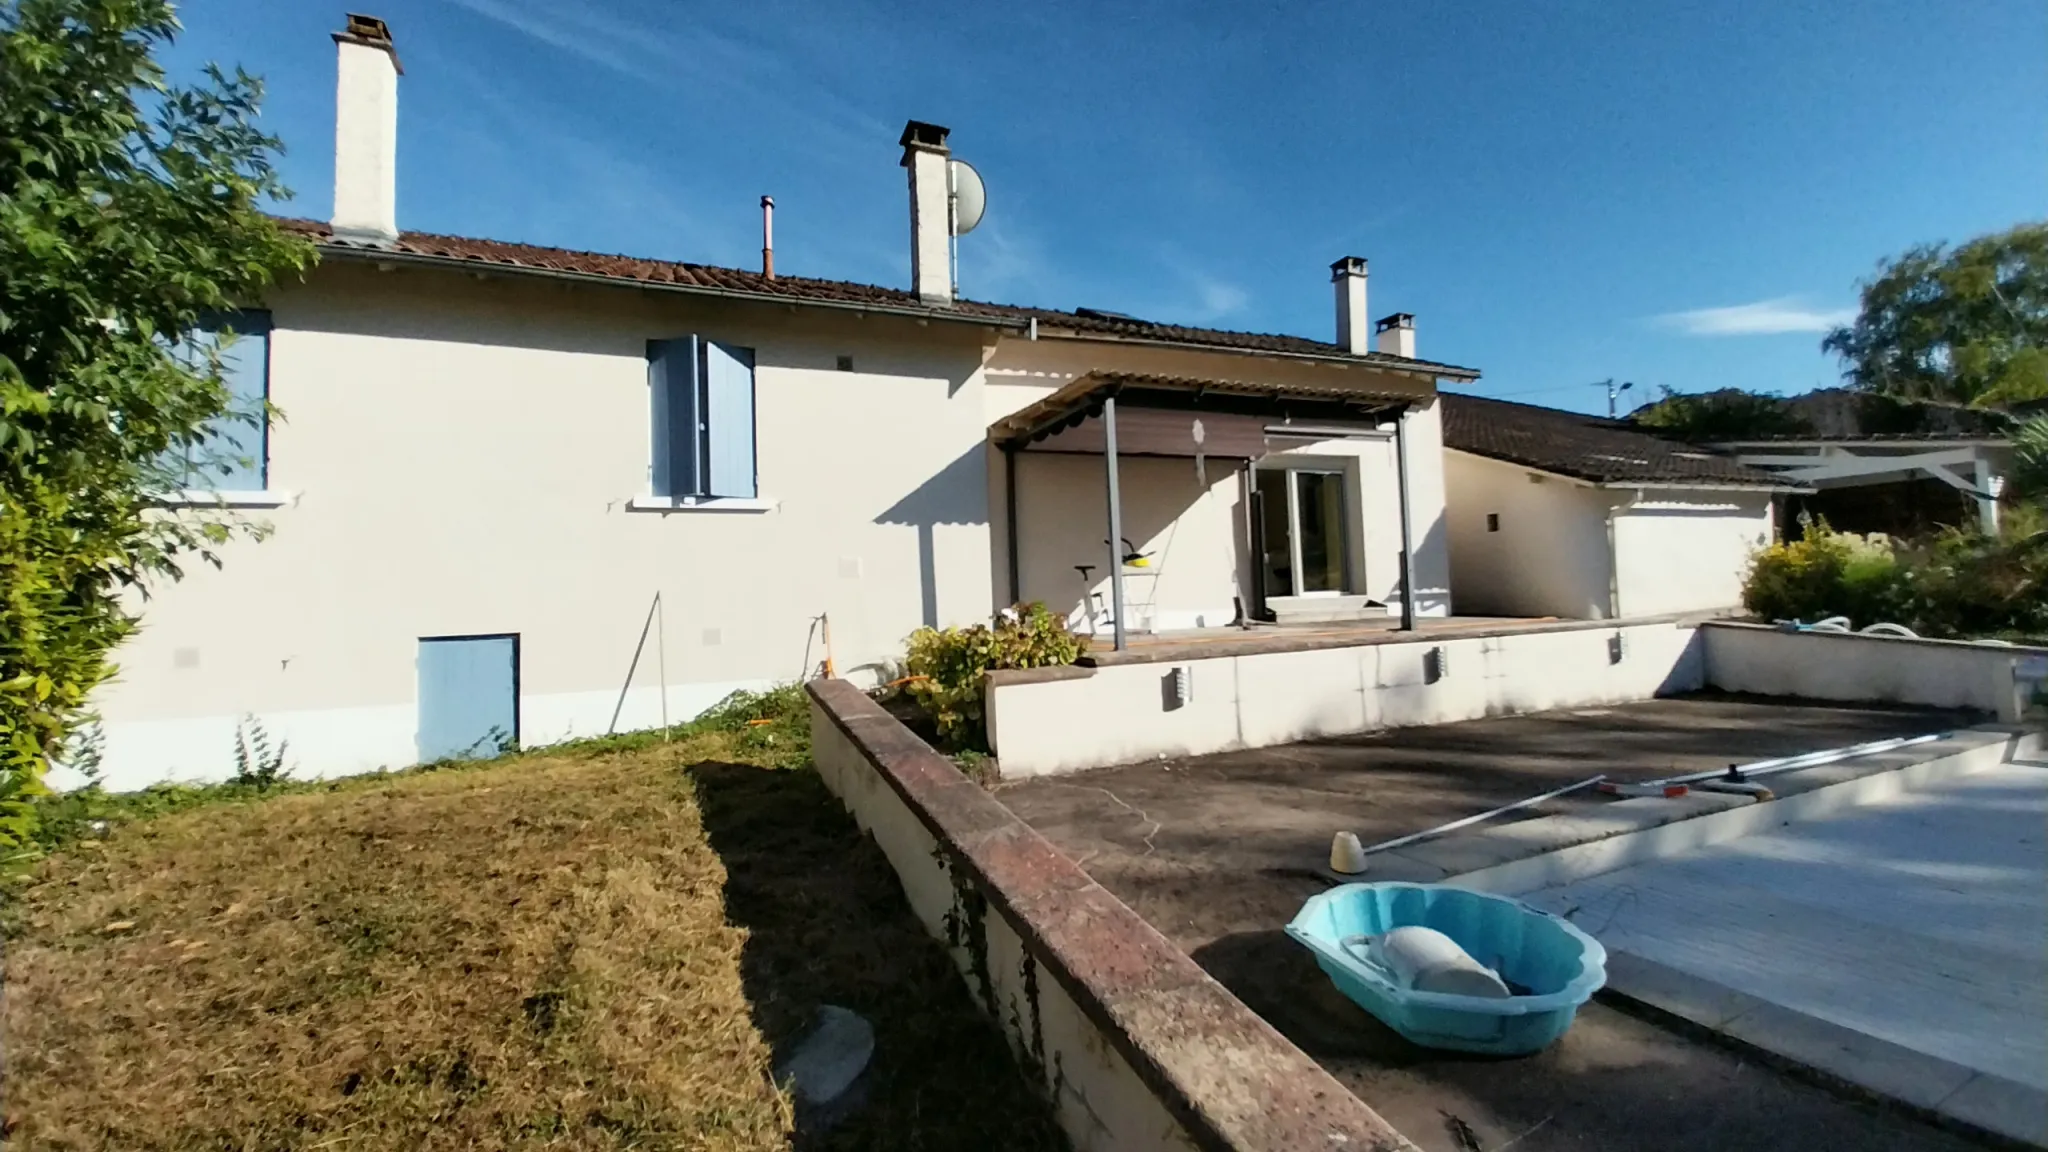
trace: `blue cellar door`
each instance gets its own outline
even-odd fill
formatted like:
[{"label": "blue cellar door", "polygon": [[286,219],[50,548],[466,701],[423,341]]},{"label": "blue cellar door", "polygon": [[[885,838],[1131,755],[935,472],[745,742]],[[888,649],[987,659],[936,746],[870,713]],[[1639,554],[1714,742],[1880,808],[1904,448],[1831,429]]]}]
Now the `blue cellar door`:
[{"label": "blue cellar door", "polygon": [[518,746],[518,713],[517,636],[500,636],[420,639],[417,664],[419,689],[418,756],[422,763],[452,758],[489,757]]}]

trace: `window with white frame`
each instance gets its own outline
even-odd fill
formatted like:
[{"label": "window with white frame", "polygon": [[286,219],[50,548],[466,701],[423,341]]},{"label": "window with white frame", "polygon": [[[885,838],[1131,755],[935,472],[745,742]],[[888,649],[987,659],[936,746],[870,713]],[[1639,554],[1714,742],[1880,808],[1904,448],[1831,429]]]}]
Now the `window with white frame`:
[{"label": "window with white frame", "polygon": [[1339,595],[1347,591],[1348,525],[1345,474],[1338,470],[1302,468],[1260,468],[1254,472],[1262,522],[1260,541],[1267,596]]},{"label": "window with white frame", "polygon": [[754,366],[754,350],[692,336],[648,343],[652,433],[651,488],[653,496],[678,501],[757,498]]},{"label": "window with white frame", "polygon": [[271,318],[269,312],[244,310],[209,317],[175,345],[175,353],[196,371],[207,371],[215,356],[230,398],[226,412],[211,421],[202,436],[182,448],[173,450],[166,462],[177,475],[176,486],[187,492],[261,492],[267,488],[268,443],[268,377]]}]

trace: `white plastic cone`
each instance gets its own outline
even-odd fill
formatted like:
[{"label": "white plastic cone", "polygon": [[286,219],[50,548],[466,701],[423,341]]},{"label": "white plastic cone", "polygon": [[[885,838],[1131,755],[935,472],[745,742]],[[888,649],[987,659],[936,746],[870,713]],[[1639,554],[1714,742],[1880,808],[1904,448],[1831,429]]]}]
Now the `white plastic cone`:
[{"label": "white plastic cone", "polygon": [[1367,870],[1366,855],[1356,834],[1349,831],[1340,831],[1334,836],[1331,848],[1329,868],[1334,872],[1347,875],[1361,874]]}]

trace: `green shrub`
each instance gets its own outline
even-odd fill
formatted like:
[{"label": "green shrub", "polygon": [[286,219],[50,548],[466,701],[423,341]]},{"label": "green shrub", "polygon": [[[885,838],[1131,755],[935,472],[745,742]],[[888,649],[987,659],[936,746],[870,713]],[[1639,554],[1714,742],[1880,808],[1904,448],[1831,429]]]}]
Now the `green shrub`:
[{"label": "green shrub", "polygon": [[958,749],[987,750],[984,710],[984,673],[999,669],[1020,669],[1071,664],[1081,655],[1085,643],[1041,603],[1035,602],[1004,612],[994,624],[940,630],[925,628],[913,633],[908,642],[905,690],[934,723],[942,741]]},{"label": "green shrub", "polygon": [[280,740],[274,746],[265,726],[254,715],[246,715],[237,727],[235,753],[236,768],[231,782],[260,790],[265,790],[288,778],[291,772],[285,761],[289,742]]},{"label": "green shrub", "polygon": [[1744,585],[1744,602],[1749,611],[1763,618],[1812,621],[1835,615],[1848,616],[1858,628],[1883,620],[1896,621],[1905,604],[1903,572],[1891,540],[1881,536],[1863,537],[1833,531],[1822,521],[1810,526],[1803,539],[1776,543],[1759,551],[1753,558]]},{"label": "green shrub", "polygon": [[680,732],[729,731],[738,733],[737,749],[783,767],[792,767],[808,762],[811,752],[810,701],[802,684],[786,683],[757,692],[742,690],[734,692],[681,728]]},{"label": "green shrub", "polygon": [[1901,623],[1923,636],[1942,638],[2038,636],[2048,633],[2048,514],[2023,505],[2009,508],[2001,534],[1993,538],[1973,530],[1948,529],[1930,538],[1901,544],[1879,536],[1866,538],[1832,531],[1823,523],[1811,526],[1805,539],[1772,545],[1755,554],[1745,581],[1744,604],[1759,618],[1812,621],[1835,615],[1847,616],[1858,629],[1880,621]]},{"label": "green shrub", "polygon": [[2001,534],[1993,538],[1974,531],[1947,530],[1904,551],[1901,563],[1909,572],[1907,621],[1918,633],[1934,637],[2023,636],[2038,637],[2048,633],[2048,522],[2048,516],[2030,508],[2009,508]]}]

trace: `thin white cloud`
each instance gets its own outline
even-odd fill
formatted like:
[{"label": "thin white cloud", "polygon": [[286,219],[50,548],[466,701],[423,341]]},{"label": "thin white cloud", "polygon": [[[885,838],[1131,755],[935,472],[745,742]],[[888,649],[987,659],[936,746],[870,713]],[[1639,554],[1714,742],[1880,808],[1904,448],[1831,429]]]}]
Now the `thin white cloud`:
[{"label": "thin white cloud", "polygon": [[454,6],[495,22],[532,39],[644,83],[660,85],[664,77],[645,62],[634,60],[630,49],[622,51],[620,46],[646,42],[647,36],[640,30],[605,19],[588,9],[566,8],[545,15],[496,0],[449,0]]},{"label": "thin white cloud", "polygon": [[1801,298],[1788,296],[1729,306],[1706,308],[1669,313],[1656,317],[1656,323],[1688,335],[1706,337],[1825,332],[1854,320],[1855,309],[1824,310],[1809,306]]},{"label": "thin white cloud", "polygon": [[1200,304],[1200,315],[1206,321],[1213,321],[1242,311],[1250,302],[1250,294],[1238,285],[1210,277],[1197,275],[1193,280]]},{"label": "thin white cloud", "polygon": [[1053,289],[1052,265],[1039,238],[1013,204],[1010,218],[991,217],[960,243],[961,294],[974,299],[1005,301],[1039,299]]},{"label": "thin white cloud", "polygon": [[1250,293],[1240,285],[1213,273],[1200,261],[1174,244],[1161,244],[1157,258],[1168,274],[1159,283],[1177,290],[1170,297],[1136,301],[1147,319],[1167,319],[1196,324],[1212,324],[1245,311],[1251,302]]},{"label": "thin white cloud", "polygon": [[694,85],[719,85],[757,107],[775,106],[811,125],[810,143],[842,149],[872,149],[875,140],[892,137],[895,130],[858,108],[849,94],[818,83],[812,63],[713,29],[704,22],[643,22],[609,15],[589,4],[550,4],[542,0],[448,0],[450,4],[543,44],[645,85],[672,92],[683,79]]},{"label": "thin white cloud", "polygon": [[[495,78],[456,58],[440,64],[465,95],[465,103],[493,124],[480,138],[487,143],[518,139],[518,158],[505,157],[502,149],[493,150],[492,160],[518,172],[539,155],[548,158],[543,171],[522,173],[520,194],[512,201],[481,205],[481,213],[506,213],[507,226],[524,229],[537,217],[584,220],[583,242],[638,253],[734,265],[752,255],[751,240],[709,223],[677,180],[598,136],[565,124],[545,107],[532,107],[525,93],[506,90]],[[608,236],[599,221],[634,220],[636,229],[660,238]],[[516,238],[554,243],[568,236],[521,235]]]}]

